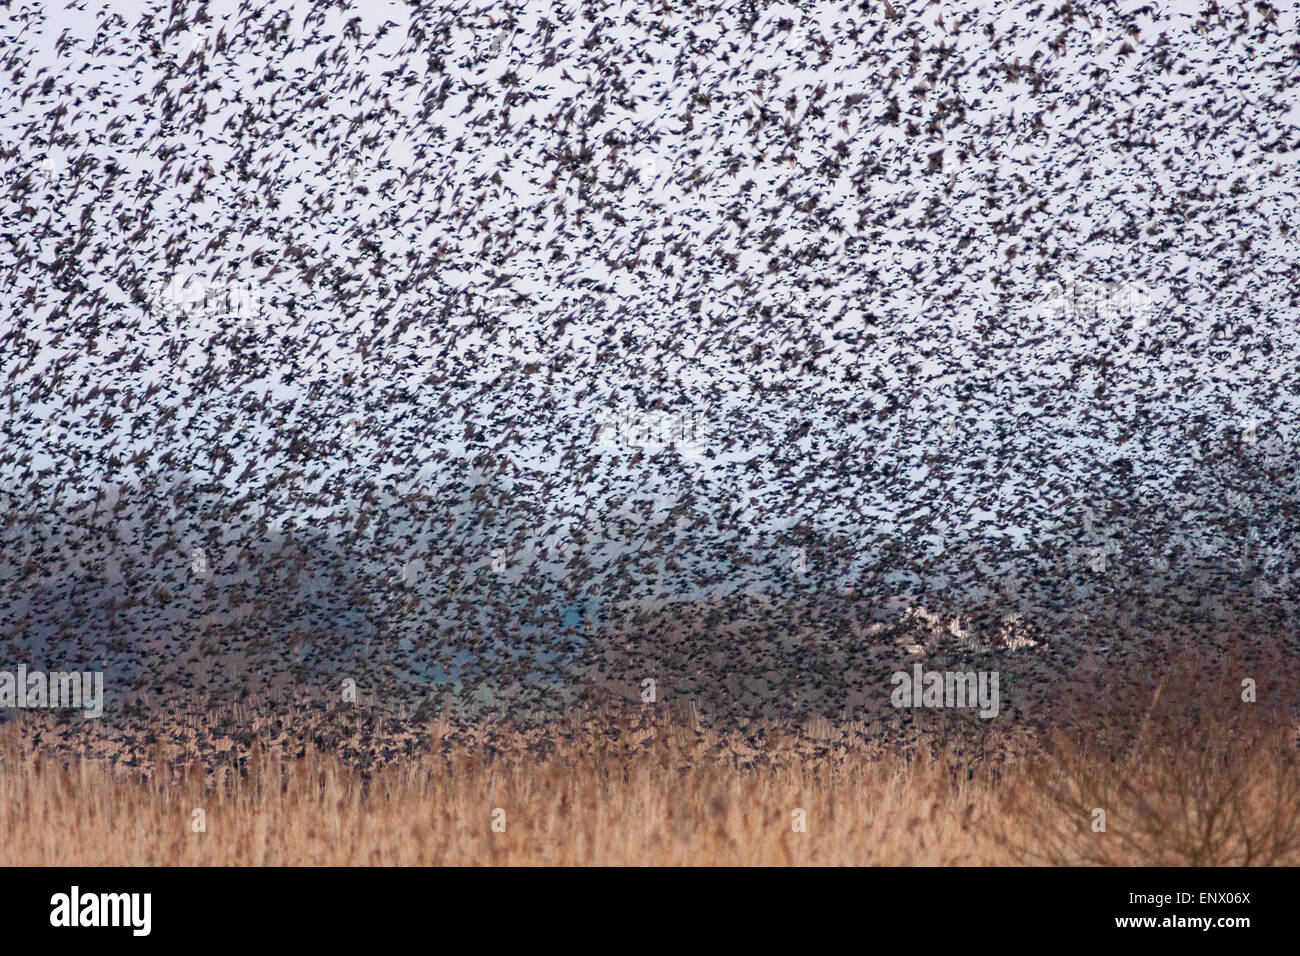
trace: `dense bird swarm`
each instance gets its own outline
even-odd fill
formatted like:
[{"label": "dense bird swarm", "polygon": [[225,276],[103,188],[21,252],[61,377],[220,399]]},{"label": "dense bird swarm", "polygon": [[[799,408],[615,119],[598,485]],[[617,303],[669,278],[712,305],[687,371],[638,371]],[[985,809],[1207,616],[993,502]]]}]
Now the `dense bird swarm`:
[{"label": "dense bird swarm", "polygon": [[336,693],[347,678],[374,704],[482,707],[518,718],[594,693],[640,701],[645,679],[712,715],[843,714],[888,703],[890,671],[939,658],[1026,674],[1122,657],[1148,627],[1217,628],[1230,615],[1240,641],[1295,641],[1300,294],[1295,220],[1300,192],[1300,36],[1295,9],[1263,3],[879,2],[847,3],[194,3],[58,6],[13,0],[0,6],[0,277],[0,661],[106,670],[110,709],[189,695]]}]

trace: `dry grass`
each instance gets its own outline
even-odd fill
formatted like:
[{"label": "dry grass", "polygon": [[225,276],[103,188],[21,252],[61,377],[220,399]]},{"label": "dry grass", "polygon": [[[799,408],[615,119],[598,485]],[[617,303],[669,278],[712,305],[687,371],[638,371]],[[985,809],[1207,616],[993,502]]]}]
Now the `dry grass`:
[{"label": "dry grass", "polygon": [[[312,753],[294,761],[267,754],[252,760],[243,774],[185,768],[146,779],[84,760],[65,765],[30,754],[8,764],[0,779],[5,839],[0,857],[3,864],[129,865],[134,864],[620,864],[940,864],[1006,862],[1009,858],[988,838],[990,820],[997,815],[997,787],[987,779],[955,779],[950,767],[934,760],[866,759],[838,764],[824,757],[789,754],[782,763],[743,771],[707,755],[708,742],[696,742],[676,727],[662,733],[613,741],[577,740],[538,760],[490,760],[462,749],[367,775],[327,755]],[[206,833],[190,831],[194,808],[206,810]],[[806,812],[807,833],[794,833],[792,813],[798,807]],[[505,810],[506,832],[492,832],[492,812]]]},{"label": "dry grass", "polygon": [[[559,743],[546,754],[496,756],[460,746],[366,773],[330,754],[309,751],[297,759],[255,751],[242,768],[182,766],[144,776],[87,759],[51,760],[32,750],[14,726],[6,732],[0,786],[3,864],[128,865],[608,864],[615,865],[990,865],[1019,863],[1300,863],[1300,784],[1292,743],[1279,734],[1261,736],[1224,768],[1194,735],[1183,751],[1149,750],[1116,762],[1112,753],[1070,747],[1030,760],[1002,760],[975,769],[952,757],[873,755],[867,746],[817,747],[794,738],[774,743],[763,762],[747,769],[719,756],[719,741],[664,723],[612,738],[594,732]],[[1110,810],[1107,833],[1091,833],[1090,809],[1099,804]],[[792,812],[798,807],[806,813],[807,832],[794,832]],[[192,832],[192,811],[206,812],[206,832]],[[494,809],[505,810],[505,833],[491,829]]]},{"label": "dry grass", "polygon": [[[0,865],[158,865],[707,865],[1300,864],[1300,776],[1293,658],[1278,654],[1244,663],[1225,655],[1163,654],[1108,671],[1096,686],[1064,686],[1056,707],[1022,723],[964,720],[951,711],[911,712],[905,748],[873,723],[768,724],[729,732],[667,707],[597,712],[548,725],[508,728],[417,717],[402,723],[359,708],[326,711],[237,708],[233,714],[143,711],[134,726],[26,711],[0,726]],[[1242,674],[1258,677],[1258,702],[1242,701]],[[1106,810],[1106,832],[1092,830],[1096,809]],[[206,832],[191,829],[196,808],[206,813]],[[794,810],[804,810],[807,832],[794,832]],[[493,832],[493,812],[504,810],[505,832]]]}]

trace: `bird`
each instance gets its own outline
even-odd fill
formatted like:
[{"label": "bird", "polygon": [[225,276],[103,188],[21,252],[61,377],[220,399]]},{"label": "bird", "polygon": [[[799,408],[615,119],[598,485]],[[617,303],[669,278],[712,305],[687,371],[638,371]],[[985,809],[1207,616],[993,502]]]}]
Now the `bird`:
[{"label": "bird", "polygon": [[[349,679],[403,741],[415,720],[448,707],[467,721],[620,706],[639,713],[643,678],[709,721],[766,740],[760,721],[890,714],[887,676],[923,654],[1016,674],[1021,713],[1094,656],[1121,662],[1156,629],[1214,635],[1214,600],[1235,605],[1285,649],[1295,650],[1295,376],[1300,350],[1294,261],[1300,171],[1286,123],[1295,17],[1266,5],[1182,15],[1156,8],[1050,11],[1041,3],[915,5],[822,0],[794,9],[743,3],[691,11],[597,0],[580,10],[413,3],[342,12],[293,0],[241,1],[226,12],[23,8],[0,23],[4,148],[0,153],[0,309],[0,645],[6,660],[92,661],[109,675],[110,723],[203,700],[234,709],[252,698],[338,707]],[[147,758],[149,737],[121,749],[128,766]]]}]

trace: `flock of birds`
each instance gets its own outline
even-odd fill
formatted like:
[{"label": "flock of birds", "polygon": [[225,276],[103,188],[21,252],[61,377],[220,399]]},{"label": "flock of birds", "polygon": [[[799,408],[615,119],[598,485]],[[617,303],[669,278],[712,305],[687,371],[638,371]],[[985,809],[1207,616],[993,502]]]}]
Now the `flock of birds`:
[{"label": "flock of birds", "polygon": [[[635,699],[647,671],[662,672],[715,708],[816,711],[855,702],[923,641],[880,608],[922,605],[961,654],[1045,654],[1068,670],[1091,642],[1132,638],[1117,622],[1190,627],[1244,601],[1292,638],[1300,496],[1294,457],[1300,354],[1297,212],[1300,190],[1300,32],[1295,11],[1267,3],[869,0],[862,2],[334,2],[4,3],[0,44],[0,663],[105,669],[111,707],[204,693],[232,699],[354,681],[377,703],[452,696],[509,714],[569,702],[580,684]],[[1039,630],[996,641],[1012,611]]]}]

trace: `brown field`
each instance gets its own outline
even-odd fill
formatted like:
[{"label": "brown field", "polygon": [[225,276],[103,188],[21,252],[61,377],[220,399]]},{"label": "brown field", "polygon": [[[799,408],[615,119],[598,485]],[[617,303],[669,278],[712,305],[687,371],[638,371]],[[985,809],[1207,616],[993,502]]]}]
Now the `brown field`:
[{"label": "brown field", "polygon": [[[1031,739],[1000,732],[977,739],[950,722],[916,727],[918,745],[905,752],[885,745],[862,724],[736,734],[701,728],[666,711],[598,715],[559,725],[512,730],[455,727],[440,717],[400,736],[356,716],[336,714],[311,728],[307,714],[287,723],[253,713],[251,737],[202,752],[193,741],[205,721],[179,717],[135,768],[106,758],[113,739],[105,728],[28,713],[0,727],[0,864],[207,865],[538,864],[703,865],[1300,864],[1300,778],[1295,723],[1265,703],[1241,703],[1236,671],[1182,666],[1079,705],[1056,729]],[[353,746],[386,735],[386,759],[359,763]],[[1106,810],[1106,832],[1092,831],[1093,808]],[[206,813],[206,831],[192,831],[193,810]],[[505,832],[491,828],[495,809],[505,810]],[[807,832],[794,832],[794,810],[803,809]]]}]

